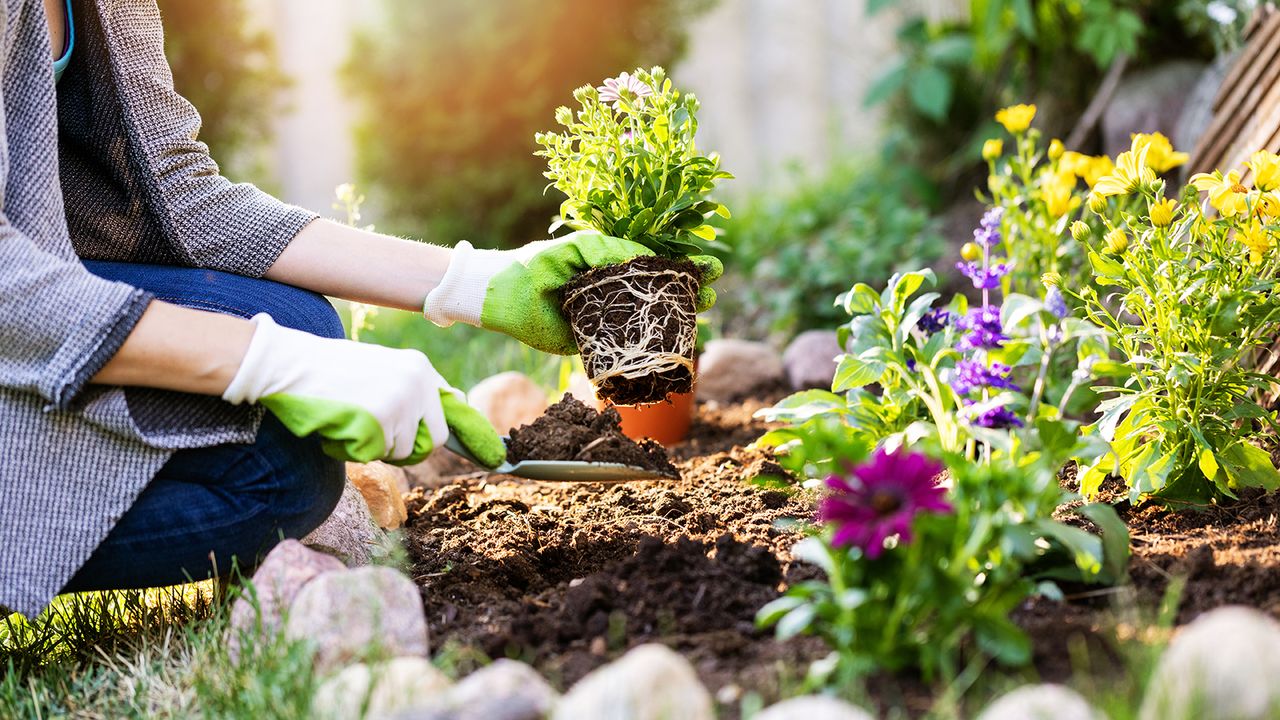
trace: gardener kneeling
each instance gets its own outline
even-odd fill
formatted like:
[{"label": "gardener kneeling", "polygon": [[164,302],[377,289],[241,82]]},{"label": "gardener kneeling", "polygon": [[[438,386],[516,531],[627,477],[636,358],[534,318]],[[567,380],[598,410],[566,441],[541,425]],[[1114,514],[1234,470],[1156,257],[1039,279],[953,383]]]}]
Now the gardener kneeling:
[{"label": "gardener kneeling", "polygon": [[196,136],[201,119],[172,88],[156,5],[142,0],[118,0],[125,10],[99,16],[103,3],[76,4],[86,14],[72,34],[69,1],[0,0],[9,20],[3,43],[4,132],[0,142],[0,332],[0,605],[34,616],[59,592],[165,586],[251,564],[282,537],[301,537],[327,518],[344,487],[343,460],[418,462],[453,433],[482,461],[497,466],[506,453],[495,431],[418,352],[346,342],[338,316],[321,294],[424,312],[440,326],[460,321],[508,334],[544,352],[571,353],[577,348],[558,310],[557,288],[588,267],[619,263],[650,251],[630,241],[580,233],[510,251],[441,248],[348,228],[223,178]]}]

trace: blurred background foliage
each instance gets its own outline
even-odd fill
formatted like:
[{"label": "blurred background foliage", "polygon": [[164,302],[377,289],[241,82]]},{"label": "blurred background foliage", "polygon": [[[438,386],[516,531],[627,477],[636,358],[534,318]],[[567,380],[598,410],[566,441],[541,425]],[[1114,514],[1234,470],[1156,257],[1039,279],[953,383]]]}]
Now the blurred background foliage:
[{"label": "blurred background foliage", "polygon": [[497,247],[543,238],[562,198],[543,192],[545,161],[535,157],[534,132],[553,128],[554,108],[570,101],[572,89],[642,65],[670,65],[685,51],[687,20],[711,5],[711,0],[496,0],[480,3],[386,0],[385,21],[358,34],[344,75],[353,98],[360,104],[361,119],[357,129],[358,175],[378,210],[384,229],[450,245],[465,238],[480,246]]},{"label": "blurred background foliage", "polygon": [[[896,50],[863,101],[885,118],[879,144],[833,156],[824,170],[799,166],[789,181],[750,191],[728,187],[721,195],[735,214],[722,224],[727,272],[713,316],[718,334],[783,342],[802,330],[835,326],[834,296],[856,280],[879,285],[895,270],[948,263],[978,217],[972,192],[982,178],[981,142],[996,133],[993,111],[1014,101],[1038,103],[1037,125],[1050,137],[1067,137],[1115,64],[1124,61],[1130,73],[1173,60],[1205,61],[1234,49],[1257,0],[847,0],[896,25]],[[543,162],[534,156],[534,132],[551,128],[555,106],[568,102],[572,89],[641,65],[676,66],[690,41],[689,24],[719,0],[490,0],[480,3],[410,0],[379,0],[378,20],[357,27],[342,75],[349,99],[358,109],[355,143],[357,176],[380,230],[450,244],[464,238],[485,246],[509,246],[544,237],[560,198],[544,193]],[[245,21],[252,0],[209,3],[160,0],[176,84],[204,115],[203,138],[229,173],[262,182],[259,158],[290,83],[276,64],[273,33]],[[372,317],[360,340],[421,349],[462,387],[501,369],[521,369],[552,385],[561,364],[500,337],[466,328],[437,329],[411,313],[384,312]],[[1102,149],[1096,128],[1075,149],[1089,153]]]},{"label": "blurred background foliage", "polygon": [[271,137],[274,119],[284,104],[284,92],[290,85],[288,77],[280,70],[274,37],[265,29],[254,27],[250,22],[245,0],[219,0],[215,2],[193,2],[189,0],[157,0],[164,23],[166,55],[173,70],[175,89],[199,109],[203,122],[200,139],[209,145],[211,153],[228,176],[254,182],[269,188],[272,183],[263,158],[264,147]]}]

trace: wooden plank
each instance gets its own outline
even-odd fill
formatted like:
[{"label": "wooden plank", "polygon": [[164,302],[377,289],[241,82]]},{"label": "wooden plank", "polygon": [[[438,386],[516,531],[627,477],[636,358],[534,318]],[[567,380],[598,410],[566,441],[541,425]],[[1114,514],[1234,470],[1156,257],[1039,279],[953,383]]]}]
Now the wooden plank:
[{"label": "wooden plank", "polygon": [[[1245,123],[1254,115],[1270,88],[1280,80],[1280,61],[1275,57],[1280,51],[1280,13],[1276,13],[1268,24],[1268,36],[1258,38],[1265,43],[1260,55],[1255,55],[1247,48],[1236,65],[1248,66],[1248,70],[1227,100],[1216,109],[1213,119],[1193,151],[1193,171],[1210,171],[1214,165],[1219,165],[1233,143],[1238,140]],[[1267,58],[1266,62],[1261,61],[1263,57]]]},{"label": "wooden plank", "polygon": [[1275,57],[1280,46],[1280,13],[1274,13],[1264,21],[1256,38],[1244,46],[1236,63],[1224,78],[1214,105],[1215,113],[1225,107],[1230,107],[1234,98],[1247,91],[1249,87],[1257,82],[1257,78]]}]

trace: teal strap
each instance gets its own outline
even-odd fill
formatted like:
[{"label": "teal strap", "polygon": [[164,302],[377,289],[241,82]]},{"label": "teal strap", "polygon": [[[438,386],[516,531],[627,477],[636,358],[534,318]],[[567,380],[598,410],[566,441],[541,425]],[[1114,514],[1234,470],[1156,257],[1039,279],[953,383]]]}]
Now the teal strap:
[{"label": "teal strap", "polygon": [[59,82],[66,69],[69,65],[75,42],[75,29],[72,14],[71,0],[66,0],[66,7],[65,11],[66,19],[66,42],[63,55],[53,62],[55,77],[55,83]]}]

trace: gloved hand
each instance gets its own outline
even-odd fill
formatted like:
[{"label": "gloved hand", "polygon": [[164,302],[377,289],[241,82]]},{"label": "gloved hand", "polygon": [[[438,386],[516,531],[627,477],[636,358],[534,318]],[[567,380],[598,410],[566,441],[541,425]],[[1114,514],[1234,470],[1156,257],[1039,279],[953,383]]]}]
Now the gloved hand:
[{"label": "gloved hand", "polygon": [[[569,327],[560,310],[559,289],[578,273],[594,267],[618,264],[643,255],[654,255],[652,251],[640,244],[587,231],[579,231],[557,239],[534,242],[514,250],[501,251],[477,249],[464,240],[455,247],[450,265],[440,285],[427,296],[423,314],[438,326],[446,327],[457,321],[505,333],[538,350],[561,355],[576,354],[578,349]],[[699,268],[702,287],[697,299],[697,311],[704,311],[715,303],[715,292],[709,285],[723,273],[721,262],[712,256],[695,256],[688,258]]]},{"label": "gloved hand", "polygon": [[480,413],[466,404],[461,392],[451,387],[420,352],[318,337],[278,325],[268,316],[260,313],[251,320],[257,327],[241,365],[222,398],[234,404],[259,402],[277,417],[294,435],[320,434],[324,452],[338,459],[360,462],[382,459],[397,465],[420,462],[434,448],[445,444],[452,428],[462,443],[481,461],[495,468],[505,460],[505,446],[495,430]]}]

